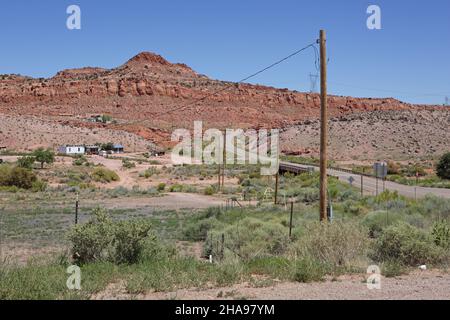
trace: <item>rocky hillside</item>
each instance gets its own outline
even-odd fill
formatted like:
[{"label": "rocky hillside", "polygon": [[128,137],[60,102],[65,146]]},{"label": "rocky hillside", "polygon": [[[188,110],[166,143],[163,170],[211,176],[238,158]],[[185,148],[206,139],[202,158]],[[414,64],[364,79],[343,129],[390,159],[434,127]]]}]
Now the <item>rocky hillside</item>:
[{"label": "rocky hillside", "polygon": [[[434,158],[450,150],[450,108],[437,110],[429,110],[421,108],[411,108],[410,110],[396,111],[376,111],[345,115],[331,119],[330,124],[329,138],[330,155],[333,160],[382,160],[387,159],[404,160],[421,158],[426,159]],[[281,135],[281,139],[284,150],[289,154],[319,156],[319,145],[320,125],[319,120],[314,121],[305,121],[297,125],[285,129]]]},{"label": "rocky hillside", "polygon": [[[263,86],[235,83],[213,80],[197,73],[186,65],[170,63],[160,56],[152,53],[145,52],[137,55],[121,66],[113,69],[88,68],[65,70],[57,73],[54,77],[46,79],[38,79],[15,75],[0,75],[0,113],[14,116],[21,115],[34,116],[46,121],[94,130],[99,128],[129,132],[161,145],[166,145],[174,128],[192,128],[194,120],[203,120],[206,127],[224,128],[229,127],[254,128],[266,127],[287,128],[303,121],[317,119],[319,115],[320,99],[317,94],[309,94]],[[380,110],[408,110],[412,108],[426,108],[403,103],[394,99],[362,99],[347,97],[330,96],[329,100],[331,116],[337,117],[349,114]],[[89,123],[86,119],[95,114],[108,114],[115,120],[111,123],[102,125]]]}]

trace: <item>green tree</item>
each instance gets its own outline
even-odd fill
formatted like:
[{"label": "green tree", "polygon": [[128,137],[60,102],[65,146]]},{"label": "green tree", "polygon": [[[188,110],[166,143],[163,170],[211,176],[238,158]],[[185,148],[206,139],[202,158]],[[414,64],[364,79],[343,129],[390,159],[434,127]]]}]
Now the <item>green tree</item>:
[{"label": "green tree", "polygon": [[33,165],[36,160],[36,158],[32,156],[26,156],[19,158],[17,161],[17,166],[23,168],[28,169],[32,169]]},{"label": "green tree", "polygon": [[109,143],[103,144],[101,145],[101,149],[106,151],[110,151],[114,149],[114,144],[111,142],[107,142]]},{"label": "green tree", "polygon": [[108,115],[102,115],[101,119],[102,123],[112,122],[110,121],[112,121],[112,117]]},{"label": "green tree", "polygon": [[40,148],[33,152],[33,156],[35,157],[36,161],[41,163],[41,168],[43,169],[45,163],[50,164],[54,162],[54,158],[55,158],[54,152],[50,149],[46,149]]},{"label": "green tree", "polygon": [[439,161],[436,168],[436,173],[440,178],[445,179],[450,179],[450,152],[445,154],[444,154]]}]

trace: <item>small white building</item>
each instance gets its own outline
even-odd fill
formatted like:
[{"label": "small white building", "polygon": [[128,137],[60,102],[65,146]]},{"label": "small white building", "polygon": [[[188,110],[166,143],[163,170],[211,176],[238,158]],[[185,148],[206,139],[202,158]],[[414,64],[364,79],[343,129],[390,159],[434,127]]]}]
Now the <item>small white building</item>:
[{"label": "small white building", "polygon": [[62,154],[73,155],[85,154],[85,146],[81,145],[67,145],[59,147],[58,152]]}]

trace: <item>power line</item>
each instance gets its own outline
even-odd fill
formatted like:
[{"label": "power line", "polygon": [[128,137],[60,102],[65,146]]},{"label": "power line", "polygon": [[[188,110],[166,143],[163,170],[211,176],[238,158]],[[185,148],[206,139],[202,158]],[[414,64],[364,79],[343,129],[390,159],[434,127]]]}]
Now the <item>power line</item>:
[{"label": "power line", "polygon": [[300,49],[281,59],[262,69],[246,77],[235,83],[228,84],[224,87],[201,98],[189,104],[172,109],[162,113],[155,112],[149,114],[156,114],[163,115],[168,114],[181,109],[188,108],[196,104],[205,100],[210,97],[227,90],[231,87],[235,86],[236,84],[240,84],[274,67],[295,56],[311,47],[314,48],[316,56],[315,62],[317,67],[317,48],[315,47],[316,41]]}]

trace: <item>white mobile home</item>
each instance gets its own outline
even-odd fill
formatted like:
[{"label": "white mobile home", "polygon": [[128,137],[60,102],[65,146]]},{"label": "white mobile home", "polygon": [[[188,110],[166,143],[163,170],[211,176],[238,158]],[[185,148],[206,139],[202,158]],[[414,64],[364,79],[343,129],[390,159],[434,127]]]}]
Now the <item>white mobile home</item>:
[{"label": "white mobile home", "polygon": [[64,145],[66,146],[61,146],[58,150],[58,152],[62,154],[73,155],[85,154],[85,146],[81,145]]}]

